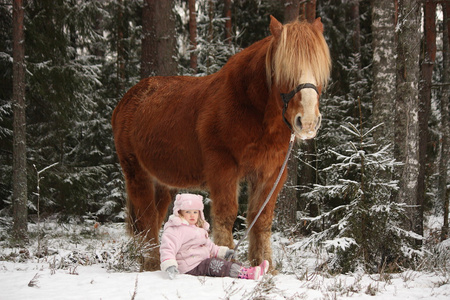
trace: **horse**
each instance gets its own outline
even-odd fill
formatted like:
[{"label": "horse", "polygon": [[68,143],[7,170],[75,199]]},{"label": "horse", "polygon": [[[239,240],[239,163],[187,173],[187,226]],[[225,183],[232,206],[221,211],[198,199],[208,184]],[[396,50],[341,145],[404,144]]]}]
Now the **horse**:
[{"label": "horse", "polygon": [[[159,233],[171,202],[179,189],[199,189],[207,191],[211,200],[212,236],[216,244],[234,248],[232,229],[237,216],[239,188],[241,182],[246,181],[248,188],[248,198],[247,223],[252,222],[273,186],[285,158],[292,132],[298,141],[315,137],[321,123],[319,99],[330,75],[331,63],[329,49],[323,35],[323,25],[319,17],[312,23],[296,21],[284,25],[270,15],[270,35],[232,56],[218,72],[204,77],[176,76],[156,76],[143,79],[130,89],[119,102],[112,115],[112,124],[116,151],[126,181],[128,230],[133,234],[141,236],[145,242],[159,245]],[[271,229],[277,196],[288,174],[285,169],[279,184],[248,235],[249,242],[248,259],[253,266],[267,259],[272,267]],[[159,252],[156,246],[145,254],[142,270],[159,270]]]}]

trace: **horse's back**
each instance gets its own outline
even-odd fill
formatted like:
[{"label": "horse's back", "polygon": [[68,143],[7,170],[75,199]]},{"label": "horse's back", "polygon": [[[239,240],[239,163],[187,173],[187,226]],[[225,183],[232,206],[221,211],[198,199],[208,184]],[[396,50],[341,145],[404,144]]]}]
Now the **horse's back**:
[{"label": "horse's back", "polygon": [[164,90],[167,90],[168,86],[175,86],[171,83],[178,81],[184,81],[188,80],[188,77],[182,77],[175,76],[171,77],[152,77],[144,78],[131,88],[127,92],[122,98],[114,110],[112,117],[112,122],[113,130],[120,129],[125,123],[133,118],[136,111],[144,105],[161,105],[163,98],[152,97],[153,94],[158,93],[164,94]]}]

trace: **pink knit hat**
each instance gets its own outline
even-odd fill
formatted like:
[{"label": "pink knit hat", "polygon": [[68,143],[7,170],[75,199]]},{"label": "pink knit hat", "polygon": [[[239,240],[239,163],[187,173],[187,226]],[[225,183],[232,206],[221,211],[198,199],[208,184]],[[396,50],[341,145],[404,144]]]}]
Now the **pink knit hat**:
[{"label": "pink knit hat", "polygon": [[184,193],[186,194],[177,194],[176,197],[174,204],[173,213],[174,215],[178,216],[180,210],[199,210],[201,219],[205,222],[205,218],[203,212],[204,206],[203,201],[203,197],[199,195]]}]

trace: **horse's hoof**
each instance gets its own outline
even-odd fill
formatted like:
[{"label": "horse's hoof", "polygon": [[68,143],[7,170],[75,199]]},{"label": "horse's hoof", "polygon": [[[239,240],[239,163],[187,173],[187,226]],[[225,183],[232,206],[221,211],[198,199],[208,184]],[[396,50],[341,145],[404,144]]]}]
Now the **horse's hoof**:
[{"label": "horse's hoof", "polygon": [[151,258],[145,258],[143,263],[141,266],[141,271],[159,271],[160,269],[160,264],[159,259]]}]

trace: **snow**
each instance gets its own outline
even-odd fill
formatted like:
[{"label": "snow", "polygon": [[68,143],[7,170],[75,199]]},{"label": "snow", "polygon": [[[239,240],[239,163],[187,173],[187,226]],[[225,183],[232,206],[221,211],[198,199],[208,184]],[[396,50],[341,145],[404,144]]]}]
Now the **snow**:
[{"label": "snow", "polygon": [[[130,267],[118,272],[122,257],[127,254],[130,237],[126,236],[124,224],[84,225],[59,224],[48,222],[38,228],[46,233],[39,242],[42,248],[46,249],[45,256],[37,258],[38,243],[32,243],[24,249],[8,247],[2,240],[0,251],[0,299],[87,299],[257,299],[432,299],[450,299],[450,273],[445,265],[441,270],[420,272],[409,270],[399,273],[366,274],[362,273],[331,275],[325,271],[316,271],[318,265],[322,265],[324,261],[323,253],[313,250],[300,252],[289,248],[290,240],[275,234],[273,239],[274,259],[281,267],[278,275],[266,275],[259,281],[228,278],[196,277],[188,275],[179,275],[172,281],[163,271],[147,272],[139,272]],[[246,245],[242,244],[241,251],[245,251]]]},{"label": "snow", "polygon": [[100,265],[80,266],[72,269],[51,271],[46,264],[1,262],[0,285],[2,299],[133,299],[216,299],[252,299],[258,296],[264,296],[269,299],[332,299],[450,299],[450,286],[447,279],[433,274],[417,273],[412,271],[394,275],[387,281],[380,281],[367,275],[363,276],[341,275],[333,277],[315,276],[309,280],[298,280],[295,275],[268,275],[258,282],[228,278],[196,277],[188,275],[179,275],[173,280],[169,279],[163,271],[149,272],[133,272],[129,273],[115,272],[109,272]]}]

